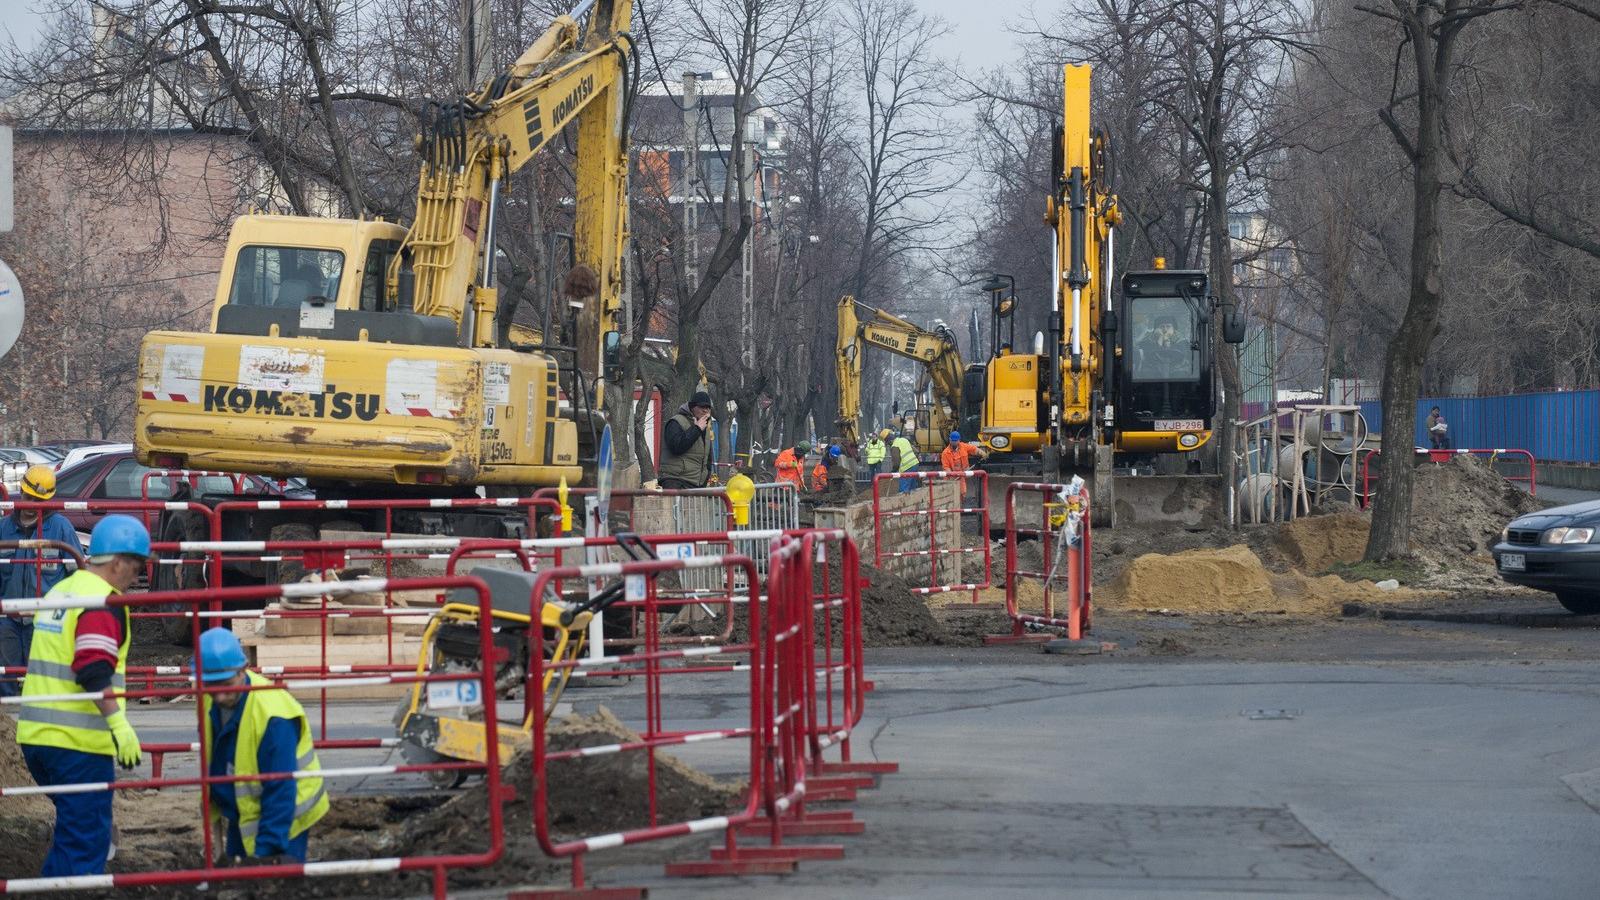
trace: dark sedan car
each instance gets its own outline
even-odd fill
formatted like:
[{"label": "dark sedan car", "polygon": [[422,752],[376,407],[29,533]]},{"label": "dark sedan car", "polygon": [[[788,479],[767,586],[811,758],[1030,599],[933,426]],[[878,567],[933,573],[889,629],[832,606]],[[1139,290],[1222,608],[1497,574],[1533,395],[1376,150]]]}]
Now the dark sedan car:
[{"label": "dark sedan car", "polygon": [[1503,532],[1501,540],[1492,550],[1499,574],[1509,583],[1552,592],[1566,609],[1577,614],[1600,614],[1600,500],[1562,506],[1522,516],[1512,521]]}]

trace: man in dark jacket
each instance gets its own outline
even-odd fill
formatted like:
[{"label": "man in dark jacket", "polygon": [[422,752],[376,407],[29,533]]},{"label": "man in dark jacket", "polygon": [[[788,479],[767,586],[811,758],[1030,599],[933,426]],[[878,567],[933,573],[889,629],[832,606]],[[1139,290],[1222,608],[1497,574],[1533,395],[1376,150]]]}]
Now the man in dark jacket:
[{"label": "man in dark jacket", "polygon": [[699,391],[666,422],[663,431],[664,451],[658,473],[660,487],[667,489],[689,489],[706,487],[710,476],[709,424],[711,419],[711,399],[707,392]]}]

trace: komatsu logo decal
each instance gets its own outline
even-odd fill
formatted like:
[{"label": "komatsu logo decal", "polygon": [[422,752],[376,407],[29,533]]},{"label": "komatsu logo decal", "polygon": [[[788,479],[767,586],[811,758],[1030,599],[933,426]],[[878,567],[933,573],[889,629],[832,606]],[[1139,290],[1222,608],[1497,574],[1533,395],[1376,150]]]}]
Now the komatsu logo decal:
[{"label": "komatsu logo decal", "polygon": [[590,97],[594,88],[594,75],[585,75],[569,94],[555,106],[552,112],[552,126],[557,127],[576,112],[579,105]]},{"label": "komatsu logo decal", "polygon": [[223,384],[204,384],[202,394],[203,410],[209,412],[256,413],[275,416],[345,420],[355,418],[364,421],[374,421],[381,410],[379,394],[355,393],[338,390],[335,385],[327,385],[323,392],[301,393],[260,389],[255,390]]}]

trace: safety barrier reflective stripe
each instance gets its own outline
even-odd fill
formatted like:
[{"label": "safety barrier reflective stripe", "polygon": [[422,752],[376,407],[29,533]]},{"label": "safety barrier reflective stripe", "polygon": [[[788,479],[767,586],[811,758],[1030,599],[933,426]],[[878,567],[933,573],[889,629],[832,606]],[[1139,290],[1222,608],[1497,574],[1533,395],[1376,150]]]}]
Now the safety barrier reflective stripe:
[{"label": "safety barrier reflective stripe", "polygon": [[[1491,469],[1495,468],[1496,461],[1502,456],[1516,456],[1526,459],[1528,468],[1525,476],[1510,475],[1497,471],[1506,481],[1526,483],[1530,496],[1537,496],[1537,462],[1532,452],[1526,449],[1506,448],[1470,448],[1434,449],[1414,448],[1416,457],[1427,456],[1437,463],[1456,455],[1488,455]],[[1366,453],[1362,460],[1361,491],[1360,504],[1362,508],[1368,508],[1375,494],[1370,468],[1373,457],[1379,456],[1382,451],[1374,449]]]},{"label": "safety barrier reflective stripe", "polygon": [[[1050,640],[1054,635],[1028,632],[1028,626],[1066,629],[1067,638],[1080,641],[1090,629],[1092,610],[1092,542],[1089,492],[1080,485],[1017,482],[1008,485],[1006,496],[1006,610],[1014,626],[1009,634],[984,636],[985,644]],[[1025,578],[1043,581],[1042,610],[1038,615],[1020,609],[1018,586]],[[1034,537],[1040,545],[1044,571],[1031,571],[1020,568],[1017,550],[1020,537]],[[1019,525],[1017,499],[1024,493],[1038,498],[1037,526]],[[1063,587],[1067,596],[1065,619],[1057,616],[1055,599],[1058,587]]]},{"label": "safety barrier reflective stripe", "polygon": [[[915,593],[971,592],[974,604],[978,601],[977,591],[990,586],[991,548],[988,538],[989,522],[987,473],[981,470],[919,470],[899,473],[879,473],[873,480],[874,564],[882,568],[885,561],[926,556],[930,562],[926,585],[912,588]],[[884,523],[890,520],[923,516],[928,522],[928,537],[926,547],[908,550],[884,550]],[[928,488],[926,506],[901,510],[884,508],[883,486],[887,483],[898,483],[906,479],[925,482]],[[936,484],[954,482],[964,487],[967,479],[975,479],[977,484],[977,505],[969,507],[961,503],[954,507],[940,507],[936,501]],[[960,579],[965,554],[982,554],[982,581],[965,582]],[[963,543],[963,518],[970,514],[979,520],[978,544],[966,547]],[[954,527],[956,547],[939,547],[940,528]],[[945,581],[940,573],[942,560],[954,560],[954,573],[952,581]]]},{"label": "safety barrier reflective stripe", "polygon": [[[0,880],[0,893],[162,886],[257,879],[423,870],[433,875],[435,897],[444,898],[448,869],[489,865],[499,858],[503,848],[497,698],[494,667],[437,674],[387,674],[347,677],[288,678],[279,682],[233,686],[210,685],[189,677],[188,667],[145,667],[148,672],[180,677],[181,687],[116,690],[74,696],[145,698],[289,688],[326,689],[388,683],[463,681],[476,683],[483,716],[485,761],[306,769],[312,757],[301,754],[295,771],[246,775],[210,775],[208,747],[199,742],[142,745],[154,762],[152,778],[113,782],[0,788],[0,796],[53,795],[111,790],[199,788],[202,819],[210,816],[210,787],[219,784],[235,784],[241,793],[258,792],[264,781],[315,778],[328,779],[446,771],[483,772],[487,782],[485,849],[481,852],[281,865],[254,865],[215,869],[212,829],[202,826],[204,868],[123,873],[113,875]],[[198,619],[204,605],[266,602],[287,597],[341,596],[352,592],[462,590],[475,594],[479,606],[488,604],[488,589],[480,579],[468,576],[405,579],[360,579],[351,581],[114,595],[107,598],[52,598],[48,605],[60,609],[70,602],[78,608],[126,607],[132,609],[168,604],[188,605],[184,613]],[[159,761],[166,753],[196,753],[197,775],[185,778],[162,778]],[[485,616],[476,625],[479,658],[494,659],[493,620]],[[314,746],[356,749],[393,747],[393,738],[314,742]],[[195,703],[197,733],[204,734],[204,704]],[[22,716],[38,712],[60,714],[60,710],[34,710],[23,702]],[[38,606],[44,601],[4,601],[16,607]],[[139,716],[135,703],[128,704],[129,716]],[[2,698],[9,704],[24,698]]]}]

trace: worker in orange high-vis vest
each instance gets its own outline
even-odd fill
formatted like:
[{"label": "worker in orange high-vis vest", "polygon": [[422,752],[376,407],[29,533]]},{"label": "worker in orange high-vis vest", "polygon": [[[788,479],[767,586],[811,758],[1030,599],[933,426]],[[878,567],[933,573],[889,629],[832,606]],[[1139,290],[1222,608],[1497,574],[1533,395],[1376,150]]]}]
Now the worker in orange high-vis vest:
[{"label": "worker in orange high-vis vest", "polygon": [[810,452],[811,444],[807,441],[800,441],[793,447],[782,450],[776,458],[775,465],[776,478],[780,481],[786,481],[794,484],[797,490],[804,489],[803,466],[806,455]]},{"label": "worker in orange high-vis vest", "polygon": [[[965,471],[971,469],[971,461],[974,456],[980,459],[987,457],[987,452],[981,446],[963,442],[960,432],[952,431],[949,436],[949,443],[941,452],[941,470],[949,472]],[[966,477],[959,480],[961,497],[966,495]]]},{"label": "worker in orange high-vis vest", "polygon": [[821,457],[811,473],[813,491],[818,492],[826,491],[828,484],[830,469],[839,462],[843,450],[837,445],[830,445],[822,452]]}]

